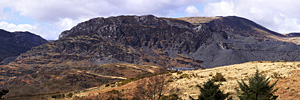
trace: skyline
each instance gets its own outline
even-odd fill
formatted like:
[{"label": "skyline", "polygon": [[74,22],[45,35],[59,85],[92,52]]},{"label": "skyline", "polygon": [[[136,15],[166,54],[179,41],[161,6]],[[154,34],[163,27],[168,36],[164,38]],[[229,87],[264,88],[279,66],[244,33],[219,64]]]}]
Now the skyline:
[{"label": "skyline", "polygon": [[28,31],[41,36],[48,40],[55,40],[62,31],[71,29],[71,28],[79,23],[92,18],[101,17],[105,17],[123,15],[146,15],[150,14],[159,17],[169,17],[173,18],[184,17],[191,17],[202,16],[206,17],[221,16],[237,16],[246,18],[255,22],[273,31],[281,33],[300,32],[300,15],[297,8],[300,4],[295,0],[288,0],[284,1],[280,0],[66,0],[62,1],[56,0],[49,0],[45,1],[37,0],[15,0],[15,2],[11,2],[11,0],[0,0],[0,28],[9,31]]}]

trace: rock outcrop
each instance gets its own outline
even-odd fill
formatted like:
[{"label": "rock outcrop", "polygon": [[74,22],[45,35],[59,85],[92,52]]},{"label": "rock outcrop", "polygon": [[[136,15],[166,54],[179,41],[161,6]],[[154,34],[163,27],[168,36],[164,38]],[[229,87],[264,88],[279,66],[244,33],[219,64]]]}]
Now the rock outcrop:
[{"label": "rock outcrop", "polygon": [[[184,66],[200,66],[200,62],[193,62],[197,60],[188,56],[196,51],[211,35],[211,29],[205,25],[200,25],[196,26],[184,21],[166,18],[160,18],[150,15],[144,16],[122,16],[106,18],[95,18],[79,24],[71,29],[62,33],[58,41],[55,41],[48,44],[36,47],[26,53],[21,55],[17,60],[20,63],[32,64],[37,62],[31,62],[38,60],[43,60],[53,56],[53,59],[74,60],[88,60],[96,64],[117,63],[127,63],[144,64],[168,66],[178,62]],[[187,57],[179,57],[178,54],[181,54]],[[39,59],[34,59],[37,55]]]}]

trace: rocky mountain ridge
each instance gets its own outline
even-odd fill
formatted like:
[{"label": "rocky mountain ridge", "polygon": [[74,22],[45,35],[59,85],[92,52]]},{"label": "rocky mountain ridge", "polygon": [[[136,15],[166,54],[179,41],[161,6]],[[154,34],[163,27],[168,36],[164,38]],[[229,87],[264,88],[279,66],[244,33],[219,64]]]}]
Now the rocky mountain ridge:
[{"label": "rocky mountain ridge", "polygon": [[[3,63],[7,63],[11,61],[11,59],[13,59],[15,58],[22,53],[24,53],[28,50],[35,46],[41,45],[49,42],[46,41],[46,40],[39,36],[29,32],[10,32],[0,29],[0,62],[3,60],[4,60]],[[7,58],[6,60],[3,59]]]},{"label": "rocky mountain ridge", "polygon": [[45,45],[36,47],[25,54],[21,55],[16,61],[22,63],[28,63],[26,59],[30,59],[36,56],[45,57],[54,56],[51,54],[57,54],[55,58],[69,60],[80,60],[85,59],[97,64],[114,63],[124,63],[147,64],[166,66],[172,64],[169,62],[178,62],[184,65],[189,65],[199,66],[201,61],[196,59],[193,59],[187,56],[176,56],[181,53],[189,54],[196,51],[199,46],[204,43],[210,35],[211,30],[207,27],[205,25],[197,27],[185,21],[164,18],[160,18],[150,15],[146,16],[124,16],[105,18],[96,18],[79,24],[70,30],[63,32],[60,36],[59,40]]},{"label": "rocky mountain ridge", "polygon": [[[96,64],[117,63],[124,63],[147,64],[174,67],[174,62],[182,64],[181,66],[187,66],[199,67],[201,62],[204,67],[214,67],[252,61],[258,61],[262,60],[271,61],[279,60],[292,61],[298,61],[299,49],[299,45],[284,41],[280,41],[272,37],[277,37],[282,38],[287,36],[285,36],[267,29],[249,20],[234,16],[212,18],[204,23],[194,23],[187,19],[160,18],[152,15],[146,15],[144,16],[121,16],[105,18],[95,18],[81,23],[69,30],[62,32],[58,41],[53,42],[47,45],[39,46],[24,54],[17,59],[17,62],[22,63],[29,63],[27,61],[34,56],[40,56],[43,61],[43,57],[56,56],[54,57],[63,60],[80,60],[84,59]],[[195,17],[194,20],[204,19]]]}]

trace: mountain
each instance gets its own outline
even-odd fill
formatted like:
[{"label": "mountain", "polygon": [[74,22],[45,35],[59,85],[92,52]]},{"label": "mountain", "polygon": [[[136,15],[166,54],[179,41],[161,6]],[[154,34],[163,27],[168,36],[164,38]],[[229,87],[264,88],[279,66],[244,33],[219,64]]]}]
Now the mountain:
[{"label": "mountain", "polygon": [[300,33],[288,33],[290,34],[285,34],[286,36],[291,37],[300,37]]},{"label": "mountain", "polygon": [[299,38],[294,39],[270,30],[247,19],[239,17],[233,16],[226,17],[195,17],[179,18],[180,20],[184,20],[191,23],[195,25],[208,25],[211,29],[215,31],[219,31],[223,32],[223,34],[217,34],[215,32],[209,40],[209,41],[204,44],[192,55],[193,57],[203,61],[202,66],[211,67],[221,66],[246,62],[251,61],[274,61],[278,60],[291,61],[299,61]]},{"label": "mountain", "polygon": [[42,45],[34,47],[25,53],[21,54],[16,60],[7,65],[0,67],[4,70],[0,74],[4,86],[12,91],[24,91],[22,92],[11,92],[7,95],[13,97],[44,94],[42,95],[86,89],[125,79],[133,80],[137,77],[163,71],[168,67],[183,67],[210,68],[252,61],[299,61],[300,47],[296,41],[290,41],[290,37],[272,31],[244,18],[234,16],[222,17],[200,17],[178,18],[163,18],[150,15],[143,16],[120,16],[104,18],[100,17],[91,19],[87,21],[80,23],[71,29],[61,33],[58,40]]},{"label": "mountain", "polygon": [[[278,38],[289,38],[284,35],[269,30],[251,21],[244,18],[234,16],[222,17],[201,17],[181,18],[177,19],[167,18],[160,18],[150,15],[144,16],[123,16],[104,18],[95,18],[77,25],[70,30],[63,32],[60,36],[59,40],[46,45],[37,47],[24,54],[17,59],[17,63],[41,63],[54,62],[60,60],[73,60],[78,61],[83,60],[87,60],[92,63],[96,64],[119,63],[124,63],[145,64],[167,66],[171,67],[180,66],[206,67],[206,68],[252,61],[258,61],[262,60],[271,61],[279,60],[292,61],[298,61],[299,49],[299,45],[286,41],[282,41]],[[39,60],[32,57],[32,56],[38,56]],[[53,56],[56,59],[46,59]]]},{"label": "mountain", "polygon": [[179,20],[163,18],[159,18],[151,15],[145,16],[122,16],[106,18],[95,18],[79,24],[71,29],[72,30],[65,31],[61,34],[59,40],[52,42],[48,44],[36,47],[18,57],[15,63],[20,64],[24,63],[29,64],[38,63],[47,64],[47,62],[55,62],[60,63],[61,60],[66,61],[74,61],[87,60],[94,64],[122,63],[146,64],[151,65],[172,66],[177,63],[183,65],[188,65],[201,67],[200,65],[202,61],[189,57],[188,54],[195,52],[206,40],[210,35],[211,30],[205,26],[198,28],[187,22]]},{"label": "mountain", "polygon": [[[14,59],[15,58],[22,53],[24,53],[30,49],[35,46],[41,45],[49,42],[46,41],[46,40],[39,36],[29,32],[9,32],[2,29],[0,29],[0,62],[3,60],[4,60],[3,63],[7,63]],[[7,58],[6,60],[3,59]]]},{"label": "mountain", "polygon": [[219,31],[232,32],[232,33],[246,37],[255,37],[256,39],[263,40],[272,40],[272,36],[276,36],[285,37],[285,36],[281,34],[270,30],[250,20],[243,18],[235,16],[229,16],[225,17],[193,17],[177,18],[191,23],[195,25],[199,25],[203,24],[207,25],[214,30]]}]

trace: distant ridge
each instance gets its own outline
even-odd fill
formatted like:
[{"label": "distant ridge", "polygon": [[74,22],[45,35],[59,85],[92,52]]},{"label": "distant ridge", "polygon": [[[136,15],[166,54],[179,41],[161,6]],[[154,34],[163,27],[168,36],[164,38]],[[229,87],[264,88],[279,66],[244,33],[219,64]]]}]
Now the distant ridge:
[{"label": "distant ridge", "polygon": [[[15,57],[21,54],[21,53],[25,53],[28,50],[35,46],[41,45],[49,42],[46,41],[46,40],[39,36],[29,32],[20,32],[22,31],[14,32],[9,32],[5,30],[1,29],[0,30],[0,62],[4,59],[8,57]],[[7,61],[4,62],[7,63]]]},{"label": "distant ridge", "polygon": [[295,33],[297,32],[293,33],[285,34],[286,36],[291,37],[300,37],[300,33]]},{"label": "distant ridge", "polygon": [[245,18],[234,16],[228,16],[224,17],[221,16],[217,17],[191,17],[177,18],[194,24],[195,25],[205,24],[209,26],[214,30],[228,31],[233,33],[248,37],[253,36],[251,37],[255,37],[259,39],[266,40],[272,39],[273,38],[269,37],[273,35],[281,37],[285,37],[285,35],[272,31],[252,21]]}]

